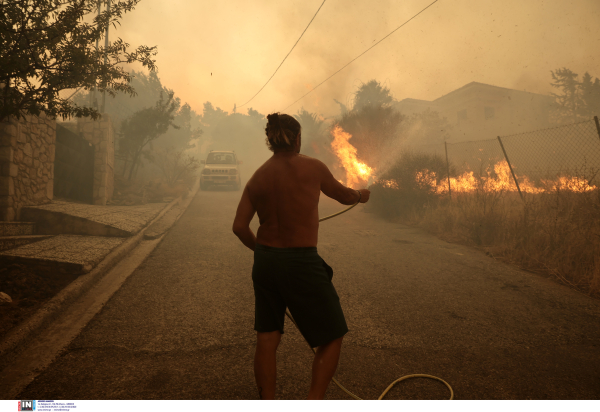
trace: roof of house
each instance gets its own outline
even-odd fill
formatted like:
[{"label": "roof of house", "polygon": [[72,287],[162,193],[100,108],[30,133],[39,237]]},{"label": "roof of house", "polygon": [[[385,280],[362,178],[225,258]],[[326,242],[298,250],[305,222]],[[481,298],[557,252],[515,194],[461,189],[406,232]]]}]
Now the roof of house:
[{"label": "roof of house", "polygon": [[465,90],[478,88],[479,89],[485,89],[499,91],[506,91],[520,93],[524,93],[533,95],[537,96],[550,97],[550,96],[537,93],[530,92],[514,89],[491,85],[478,82],[471,82],[442,96],[432,101],[434,102],[438,102],[446,99],[458,93],[465,91]]},{"label": "roof of house", "polygon": [[485,89],[498,91],[501,90],[519,93],[525,93],[533,95],[551,98],[551,96],[536,93],[513,89],[497,86],[476,82],[471,82],[463,86],[437,98],[431,101],[425,100],[420,99],[408,98],[403,99],[396,103],[430,104],[440,103],[442,101],[453,96],[454,95],[469,89]]}]

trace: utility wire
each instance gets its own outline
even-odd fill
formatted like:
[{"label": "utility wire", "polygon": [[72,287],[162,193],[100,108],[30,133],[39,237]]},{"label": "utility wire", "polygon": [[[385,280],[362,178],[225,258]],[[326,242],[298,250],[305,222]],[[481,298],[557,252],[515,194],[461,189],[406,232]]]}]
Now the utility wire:
[{"label": "utility wire", "polygon": [[83,86],[79,86],[81,87],[77,88],[75,92],[73,93],[66,99],[64,100],[66,101],[70,100],[73,96],[79,92]]},{"label": "utility wire", "polygon": [[285,108],[283,111],[285,111],[292,106],[323,84],[363,55],[376,46],[388,37],[408,23],[426,10],[439,0],[435,0],[423,9],[406,21],[384,37],[349,62],[323,81],[316,86],[301,97]]},{"label": "utility wire", "polygon": [[324,0],[310,21],[296,42],[288,53],[282,61],[275,71],[267,81],[255,95],[248,101],[240,106],[238,107],[242,107],[249,103],[262,91],[274,76],[294,49],[318,13],[322,7],[326,0]]}]

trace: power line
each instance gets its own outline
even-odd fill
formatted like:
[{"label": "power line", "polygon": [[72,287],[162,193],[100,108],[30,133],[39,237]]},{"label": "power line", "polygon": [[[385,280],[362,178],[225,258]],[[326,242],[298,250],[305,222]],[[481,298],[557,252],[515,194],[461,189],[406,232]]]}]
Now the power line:
[{"label": "power line", "polygon": [[73,93],[66,99],[64,100],[66,101],[70,100],[73,96],[79,92],[83,86],[79,86],[81,87],[77,88],[75,92]]},{"label": "power line", "polygon": [[240,106],[238,107],[243,107],[255,98],[266,86],[274,76],[294,49],[318,13],[322,7],[326,0],[324,0],[310,21],[296,42],[288,53],[282,61],[275,71],[267,81],[255,95],[248,101]]},{"label": "power line", "polygon": [[316,86],[301,97],[285,108],[283,111],[285,111],[292,106],[305,97],[317,88],[333,77],[356,60],[373,48],[402,27],[422,13],[427,9],[437,2],[439,0],[435,0],[423,9],[406,21],[384,37],[349,62],[337,71]]}]

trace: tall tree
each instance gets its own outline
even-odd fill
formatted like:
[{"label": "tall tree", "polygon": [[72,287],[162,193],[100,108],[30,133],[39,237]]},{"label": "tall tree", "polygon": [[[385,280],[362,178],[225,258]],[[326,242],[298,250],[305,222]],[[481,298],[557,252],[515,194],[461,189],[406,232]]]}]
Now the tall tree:
[{"label": "tall tree", "polygon": [[[164,86],[155,71],[147,73],[131,71],[130,75],[132,79],[131,85],[137,93],[134,97],[123,94],[118,94],[114,97],[107,99],[105,112],[110,116],[116,130],[120,135],[120,126],[125,118],[140,110],[153,105],[160,99],[161,94],[168,95],[175,92]],[[170,128],[162,139],[153,142],[156,146],[164,148],[171,147],[175,150],[186,149],[195,143],[202,135],[200,115],[195,112],[188,103],[181,104],[179,97],[173,97],[176,105],[174,124],[178,125],[180,129]],[[73,98],[75,103],[84,106],[89,106],[93,93],[79,92]]]},{"label": "tall tree", "polygon": [[579,86],[578,75],[569,69],[564,68],[551,71],[552,80],[551,86],[560,90],[561,93],[551,93],[551,95],[555,97],[555,112],[560,121],[574,122],[578,119],[578,115],[582,105]]},{"label": "tall tree", "polygon": [[554,112],[559,122],[574,122],[583,119],[587,119],[600,114],[600,81],[598,78],[594,79],[587,71],[580,82],[579,75],[567,68],[563,68],[555,71],[551,71],[552,79],[551,86],[560,90],[561,93],[551,93],[555,98]]},{"label": "tall tree", "polygon": [[78,105],[60,95],[61,91],[81,88],[88,90],[94,88],[113,96],[119,91],[132,95],[136,93],[129,83],[132,77],[124,70],[123,63],[139,62],[151,70],[155,70],[156,47],[140,46],[129,52],[129,45],[119,38],[110,43],[107,47],[96,47],[96,42],[103,39],[109,26],[116,26],[124,14],[133,10],[140,0],[115,1],[110,9],[94,15],[100,2],[95,0],[1,0],[0,8],[0,122],[11,116],[21,117],[25,113],[36,115],[44,113],[52,117],[90,116],[95,119],[101,115],[96,108]]},{"label": "tall tree", "polygon": [[164,99],[162,94],[154,107],[145,108],[135,113],[124,121],[121,126],[121,130],[123,137],[121,140],[122,149],[127,153],[132,162],[129,169],[128,179],[130,180],[137,165],[146,146],[166,133],[170,126],[178,130],[179,128],[173,121],[175,117],[174,113],[177,108],[177,103],[173,98],[173,94],[169,93],[167,100]]},{"label": "tall tree", "polygon": [[[133,70],[129,73],[131,79],[129,85],[136,91],[134,96],[122,93],[119,93],[106,100],[104,112],[110,116],[113,123],[118,126],[126,117],[130,116],[135,112],[152,105],[159,99],[161,93],[168,95],[171,90],[162,85],[161,81],[156,72],[152,71],[145,73],[141,71],[137,72]],[[74,103],[80,106],[87,106],[95,108],[99,107],[98,98],[98,94],[93,91],[80,90],[72,99]]]},{"label": "tall tree", "polygon": [[342,110],[342,115],[337,124],[346,132],[353,135],[349,142],[357,149],[357,155],[359,159],[366,162],[372,167],[378,167],[383,156],[398,135],[400,125],[404,117],[390,106],[393,101],[389,88],[383,86],[375,79],[361,85],[355,93],[351,111]]},{"label": "tall tree", "polygon": [[366,83],[362,84],[354,94],[353,110],[359,110],[364,107],[369,105],[378,106],[386,106],[392,103],[393,99],[390,93],[390,89],[382,85],[377,81],[373,79]]},{"label": "tall tree", "polygon": [[218,107],[216,109],[212,104],[212,103],[208,101],[204,103],[203,107],[202,124],[210,128],[216,127],[219,123],[221,121],[227,117],[229,114]]},{"label": "tall tree", "polygon": [[317,113],[310,113],[302,107],[294,116],[301,126],[302,143],[301,152],[309,156],[317,158],[323,161],[327,161],[331,141],[324,132],[324,122]]},{"label": "tall tree", "polygon": [[397,112],[392,107],[380,105],[366,105],[357,110],[352,110],[342,117],[338,124],[347,132],[353,135],[349,142],[357,149],[357,156],[371,166],[378,167],[381,159],[394,143],[394,141],[398,135],[399,128],[404,116]]},{"label": "tall tree", "polygon": [[594,79],[587,71],[583,76],[580,86],[582,104],[580,109],[580,113],[583,117],[588,118],[595,116],[600,116],[600,79],[596,78]]},{"label": "tall tree", "polygon": [[248,115],[252,120],[254,123],[256,127],[260,128],[264,127],[266,123],[266,119],[265,116],[257,111],[250,107],[247,111]]}]

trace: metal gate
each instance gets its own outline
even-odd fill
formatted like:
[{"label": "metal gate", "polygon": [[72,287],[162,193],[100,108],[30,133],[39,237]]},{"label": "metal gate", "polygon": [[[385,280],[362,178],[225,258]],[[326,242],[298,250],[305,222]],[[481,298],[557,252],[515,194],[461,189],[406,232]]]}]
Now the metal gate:
[{"label": "metal gate", "polygon": [[58,124],[56,125],[56,145],[54,169],[54,187],[53,192],[55,197],[66,198],[88,203],[93,203],[94,162],[94,147],[87,141],[70,130]]}]

